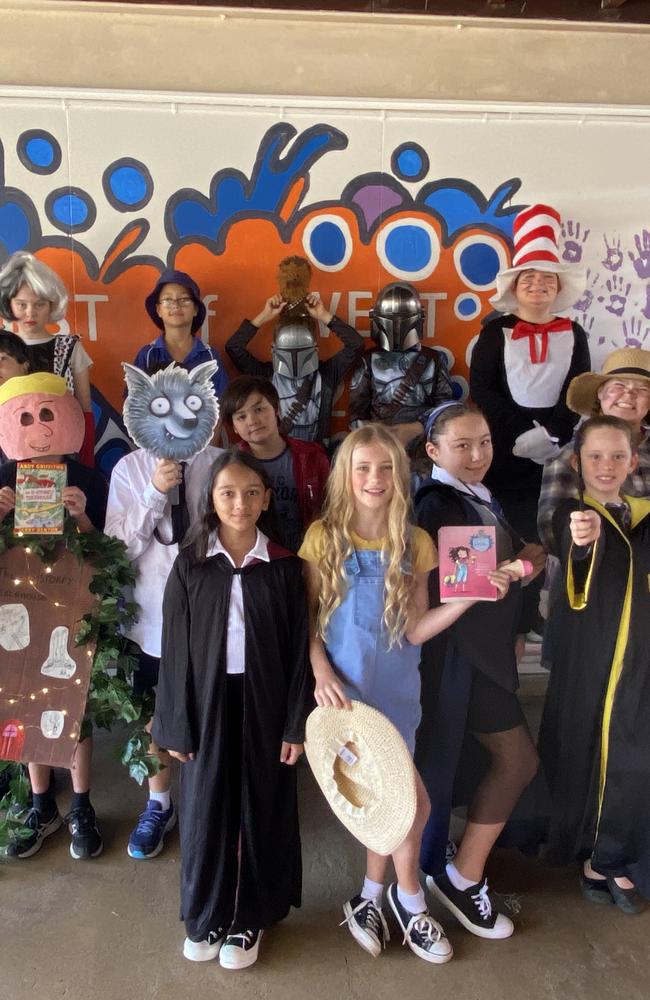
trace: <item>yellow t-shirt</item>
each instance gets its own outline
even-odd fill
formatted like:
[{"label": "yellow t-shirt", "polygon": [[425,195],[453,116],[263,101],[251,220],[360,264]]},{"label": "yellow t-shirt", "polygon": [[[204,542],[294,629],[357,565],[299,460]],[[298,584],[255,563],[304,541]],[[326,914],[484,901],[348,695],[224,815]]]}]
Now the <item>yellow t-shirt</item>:
[{"label": "yellow t-shirt", "polygon": [[[425,530],[416,526],[411,526],[411,536],[413,571],[417,573],[430,571],[438,565],[437,552],[430,536]],[[311,524],[306,533],[298,554],[303,559],[309,562],[319,563],[323,558],[326,547],[326,539],[322,520],[317,520]],[[388,542],[387,538],[367,540],[352,532],[352,539],[356,549],[377,551],[386,550]]]}]

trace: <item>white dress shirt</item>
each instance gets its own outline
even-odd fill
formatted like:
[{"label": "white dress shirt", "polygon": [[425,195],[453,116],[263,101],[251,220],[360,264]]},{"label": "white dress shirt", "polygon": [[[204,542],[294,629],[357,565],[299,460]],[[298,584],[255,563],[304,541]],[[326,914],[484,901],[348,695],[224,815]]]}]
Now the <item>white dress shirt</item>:
[{"label": "white dress shirt", "polygon": [[[245,670],[245,627],[242,584],[240,573],[234,573],[229,604],[227,630],[226,659],[226,669],[228,674],[243,674]],[[268,552],[268,538],[257,529],[256,543],[244,557],[241,568],[245,567],[255,560],[271,561]],[[233,559],[223,546],[216,531],[210,541],[207,552],[207,557],[211,557],[221,553],[228,559],[232,566],[236,568]]]},{"label": "white dress shirt", "polygon": [[[148,655],[159,658],[161,654],[162,604],[166,582],[179,550],[178,544],[163,545],[153,534],[157,527],[163,538],[172,538],[171,506],[167,495],[160,492],[152,485],[151,478],[158,461],[151,453],[139,449],[124,456],[114,467],[111,477],[105,526],[105,534],[121,539],[126,545],[128,554],[138,573],[131,597],[140,607],[138,621],[125,633]],[[191,527],[195,525],[199,516],[199,507],[210,468],[222,450],[210,446],[187,461],[185,473],[186,499]]]}]

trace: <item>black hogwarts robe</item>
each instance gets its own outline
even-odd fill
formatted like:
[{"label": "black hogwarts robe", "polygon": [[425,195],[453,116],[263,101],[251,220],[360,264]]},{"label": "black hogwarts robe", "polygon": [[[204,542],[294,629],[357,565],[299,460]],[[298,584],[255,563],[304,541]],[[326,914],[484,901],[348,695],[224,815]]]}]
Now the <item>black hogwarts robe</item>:
[{"label": "black hogwarts robe", "polygon": [[[308,655],[307,609],[300,559],[269,541],[270,562],[256,561],[237,571],[222,553],[198,562],[192,549],[184,549],[176,560],[166,586],[163,609],[162,655],[152,735],[160,746],[197,757],[181,766],[180,803],[181,863],[181,915],[191,939],[202,940],[218,928],[257,929],[271,926],[301,902],[301,861],[295,768],[280,763],[281,742],[303,743],[305,717],[312,704],[312,681]],[[226,630],[233,573],[241,573],[246,638],[241,739],[241,805],[239,818],[227,815],[230,801],[226,701]],[[234,819],[240,837],[234,853],[227,844]]]},{"label": "black hogwarts robe", "polygon": [[578,507],[573,499],[560,505],[553,516],[553,528],[567,578],[566,594],[558,601],[549,624],[552,667],[539,740],[540,754],[552,794],[553,806],[548,838],[550,857],[561,862],[592,856],[594,869],[608,876],[629,876],[645,896],[650,896],[650,500],[625,497],[633,513],[631,530],[627,537],[604,507],[587,496],[585,501],[602,515],[602,533],[589,556],[581,560],[574,557],[585,549],[573,550],[568,526],[570,512]]}]

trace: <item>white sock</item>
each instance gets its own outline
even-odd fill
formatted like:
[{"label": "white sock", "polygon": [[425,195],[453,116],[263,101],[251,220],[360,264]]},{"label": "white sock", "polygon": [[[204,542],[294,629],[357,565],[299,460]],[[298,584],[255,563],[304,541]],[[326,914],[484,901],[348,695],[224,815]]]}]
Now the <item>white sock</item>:
[{"label": "white sock", "polygon": [[157,792],[149,791],[149,800],[159,802],[163,811],[167,811],[171,805],[171,794],[170,790],[163,792]]},{"label": "white sock", "polygon": [[446,872],[449,879],[453,886],[460,891],[464,891],[469,888],[478,884],[477,882],[467,879],[460,874],[452,861],[446,865]]},{"label": "white sock", "polygon": [[365,876],[363,885],[360,894],[362,899],[368,900],[372,900],[378,908],[381,908],[382,899],[384,886],[383,883],[379,883],[372,880]]},{"label": "white sock", "polygon": [[397,889],[398,899],[403,908],[413,915],[425,912],[427,908],[423,889],[421,887],[416,894],[412,895],[406,894],[398,884]]}]

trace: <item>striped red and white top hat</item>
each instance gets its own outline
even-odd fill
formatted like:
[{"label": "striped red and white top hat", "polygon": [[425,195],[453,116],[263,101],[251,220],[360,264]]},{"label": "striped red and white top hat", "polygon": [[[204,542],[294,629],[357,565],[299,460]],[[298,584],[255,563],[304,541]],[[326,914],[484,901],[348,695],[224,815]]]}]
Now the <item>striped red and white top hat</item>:
[{"label": "striped red and white top hat", "polygon": [[560,287],[552,312],[557,313],[570,308],[580,296],[584,287],[584,279],[580,270],[562,262],[560,255],[561,218],[558,212],[548,205],[536,204],[521,211],[514,220],[513,231],[514,248],[512,266],[498,274],[496,280],[497,293],[489,301],[501,312],[516,312],[517,306],[514,284],[518,274],[531,269],[558,274],[560,278]]}]

